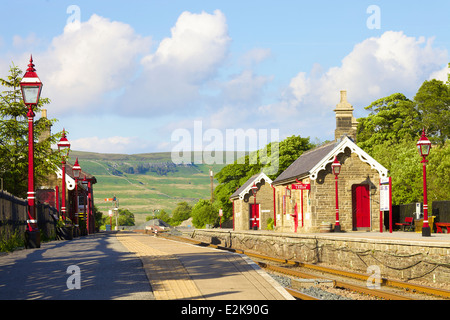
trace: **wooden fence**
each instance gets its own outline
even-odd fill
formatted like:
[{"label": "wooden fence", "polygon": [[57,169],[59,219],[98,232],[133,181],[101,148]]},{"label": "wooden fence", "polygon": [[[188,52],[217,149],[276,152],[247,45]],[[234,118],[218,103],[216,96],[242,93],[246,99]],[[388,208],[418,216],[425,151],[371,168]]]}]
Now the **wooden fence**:
[{"label": "wooden fence", "polygon": [[[450,201],[433,201],[431,204],[432,210],[428,211],[429,216],[436,216],[434,222],[450,222]],[[395,229],[395,222],[404,222],[405,217],[414,217],[416,220],[416,203],[409,203],[411,204],[398,205],[394,205],[392,209],[393,213],[392,213],[394,229]],[[389,217],[387,212],[385,212],[384,219],[384,223],[387,229],[388,227],[388,221]],[[435,226],[430,225],[432,232],[435,231]]]},{"label": "wooden fence", "polygon": [[[0,191],[0,240],[9,240],[15,233],[23,235],[25,233],[27,225],[27,200],[19,198],[5,191]],[[58,217],[58,213],[56,209],[46,204],[37,203],[36,207],[38,227],[41,231],[41,236],[42,240],[50,240],[55,238],[56,234],[56,224]]]}]

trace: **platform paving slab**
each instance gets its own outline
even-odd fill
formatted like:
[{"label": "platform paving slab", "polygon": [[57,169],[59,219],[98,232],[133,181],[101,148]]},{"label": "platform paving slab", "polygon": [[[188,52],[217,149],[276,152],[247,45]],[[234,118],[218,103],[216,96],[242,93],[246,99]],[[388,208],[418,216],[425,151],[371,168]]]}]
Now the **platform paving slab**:
[{"label": "platform paving slab", "polygon": [[202,247],[157,237],[133,233],[118,233],[117,237],[128,249],[143,259],[145,268],[154,292],[156,299],[186,299],[225,300],[289,300],[294,299],[279,284],[252,262],[242,255],[209,248]]},{"label": "platform paving slab", "polygon": [[[68,241],[41,242],[41,248],[19,250],[9,253],[0,255],[0,300],[141,300],[156,300],[141,261],[135,254],[129,252],[116,237],[113,233],[96,233],[98,234],[78,238]],[[67,274],[68,267],[75,265],[79,267],[80,289],[69,289],[66,282],[74,273]],[[77,284],[74,278],[72,285]]]}]

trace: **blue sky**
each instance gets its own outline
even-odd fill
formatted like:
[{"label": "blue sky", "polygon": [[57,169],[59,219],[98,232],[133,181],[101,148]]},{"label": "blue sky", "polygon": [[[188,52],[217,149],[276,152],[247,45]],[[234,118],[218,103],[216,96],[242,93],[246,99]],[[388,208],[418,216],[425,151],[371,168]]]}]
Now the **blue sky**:
[{"label": "blue sky", "polygon": [[201,150],[209,143],[204,135],[194,140],[194,126],[201,122],[203,132],[216,133],[216,140],[225,139],[227,130],[278,130],[280,139],[293,134],[320,140],[334,139],[334,108],[339,101],[339,90],[347,90],[356,117],[366,116],[364,108],[377,99],[399,91],[412,98],[422,83],[431,78],[446,79],[447,65],[450,60],[450,1],[295,1],[291,0],[271,1],[210,1],[122,1],[0,0],[0,77],[6,77],[11,62],[25,70],[31,53],[44,87],[42,95],[53,100],[47,107],[48,116],[60,120],[52,127],[54,132],[67,129],[73,149],[93,152],[136,153],[171,151],[178,142],[172,135],[180,129],[193,134],[186,145]]}]

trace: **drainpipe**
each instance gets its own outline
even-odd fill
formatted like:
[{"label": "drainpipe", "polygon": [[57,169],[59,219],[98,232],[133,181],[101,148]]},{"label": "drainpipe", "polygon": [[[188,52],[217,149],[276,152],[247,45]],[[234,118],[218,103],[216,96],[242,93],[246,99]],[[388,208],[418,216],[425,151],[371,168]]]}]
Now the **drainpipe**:
[{"label": "drainpipe", "polygon": [[232,205],[233,221],[233,232],[235,229],[235,211],[234,204],[234,200],[232,200]]},{"label": "drainpipe", "polygon": [[274,211],[273,209],[274,213],[274,226],[276,226],[276,198],[275,200],[276,196],[275,188],[272,184],[271,186],[273,190],[273,201]]}]

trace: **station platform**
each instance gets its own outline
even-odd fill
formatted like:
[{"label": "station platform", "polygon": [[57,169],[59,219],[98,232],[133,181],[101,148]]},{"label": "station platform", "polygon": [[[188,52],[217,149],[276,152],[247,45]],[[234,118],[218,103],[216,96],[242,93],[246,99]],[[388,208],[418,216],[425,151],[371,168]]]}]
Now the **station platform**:
[{"label": "station platform", "polygon": [[416,232],[400,231],[394,231],[391,233],[388,231],[381,232],[375,231],[354,231],[335,233],[336,232],[318,233],[312,233],[276,232],[269,230],[244,230],[234,231],[231,229],[179,229],[183,234],[195,238],[196,235],[203,234],[230,234],[253,235],[273,237],[314,239],[319,238],[337,239],[344,240],[367,240],[375,242],[394,242],[409,244],[419,243],[421,244],[434,245],[442,247],[450,248],[450,234],[446,233],[431,233],[431,236],[425,237],[420,233]]},{"label": "station platform", "polygon": [[438,246],[446,247],[450,248],[450,234],[442,233],[431,233],[431,236],[422,236],[422,233],[415,232],[399,231],[393,231],[391,234],[389,231],[381,232],[366,232],[350,231],[352,232],[333,233],[335,232],[327,233],[315,233],[310,235],[315,236],[324,236],[341,238],[358,239],[364,239],[376,241],[389,241],[405,243],[426,243],[430,245],[434,244]]},{"label": "station platform", "polygon": [[250,260],[242,255],[205,247],[201,247],[158,237],[130,232],[118,232],[115,237],[129,250],[141,258],[146,273],[156,300],[293,300],[292,296],[279,284]]},{"label": "station platform", "polygon": [[264,230],[201,229],[179,231],[186,237],[192,238],[198,241],[254,253],[313,264],[322,264],[360,273],[367,273],[368,267],[373,266],[380,270],[382,277],[397,279],[404,281],[419,280],[429,284],[440,283],[445,284],[450,283],[450,275],[447,267],[450,262],[450,234],[438,233],[433,233],[428,237],[424,237],[421,233],[396,231],[392,232],[366,232],[360,231],[317,233],[306,233],[280,232]]}]

